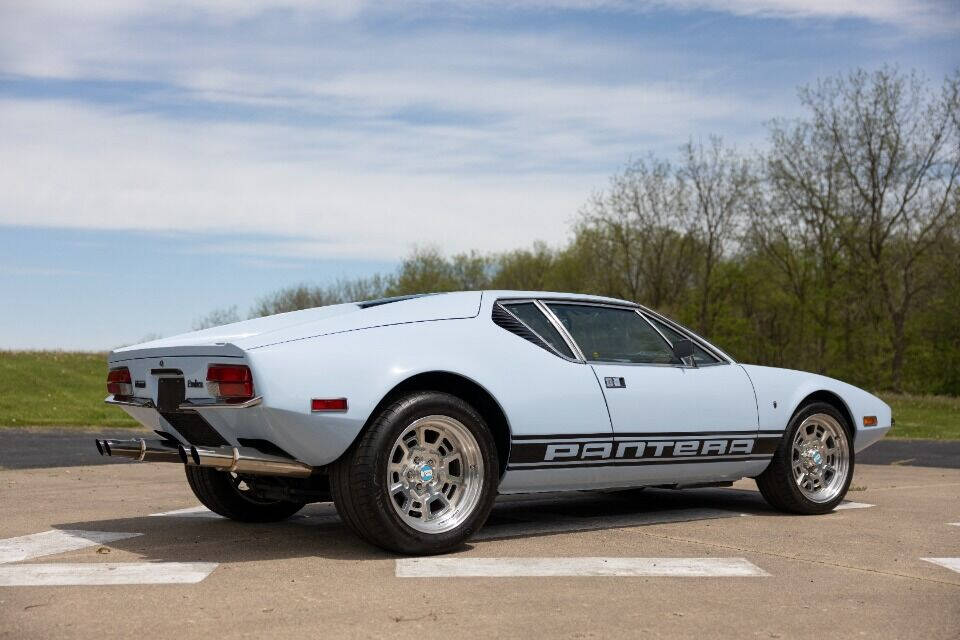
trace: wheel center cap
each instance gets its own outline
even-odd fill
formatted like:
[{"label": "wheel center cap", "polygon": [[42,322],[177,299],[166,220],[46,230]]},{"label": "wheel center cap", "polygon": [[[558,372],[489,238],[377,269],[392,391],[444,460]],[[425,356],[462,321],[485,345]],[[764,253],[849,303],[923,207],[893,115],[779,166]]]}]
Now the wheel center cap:
[{"label": "wheel center cap", "polygon": [[422,465],[419,470],[420,477],[423,482],[429,482],[433,480],[434,476],[434,472],[433,468],[429,465]]},{"label": "wheel center cap", "polygon": [[813,462],[818,466],[822,464],[823,460],[821,453],[818,451],[814,451],[811,457],[812,457]]}]

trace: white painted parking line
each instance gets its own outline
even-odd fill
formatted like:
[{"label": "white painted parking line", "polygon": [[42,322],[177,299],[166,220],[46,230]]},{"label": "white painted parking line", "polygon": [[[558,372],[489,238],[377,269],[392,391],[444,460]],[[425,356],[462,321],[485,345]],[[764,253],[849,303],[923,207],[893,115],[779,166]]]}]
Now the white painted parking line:
[{"label": "white painted parking line", "polygon": [[865,503],[856,502],[848,501],[842,501],[838,506],[834,508],[834,511],[841,510],[866,508],[873,507],[876,505]]},{"label": "white painted parking line", "polygon": [[947,523],[948,525],[953,526],[960,526],[960,522],[956,522],[952,523]]},{"label": "white painted parking line", "polygon": [[921,558],[922,560],[942,566],[955,572],[960,573],[960,558]]},{"label": "white painted parking line", "polygon": [[70,563],[44,564],[9,564],[40,557],[78,550],[143,535],[139,533],[72,530],[53,530],[41,533],[0,540],[0,587],[9,586],[117,585],[124,584],[186,584],[199,582],[205,578],[217,567],[217,563],[182,563],[178,562],[138,563]]},{"label": "white painted parking line", "polygon": [[[333,509],[332,505],[313,505],[313,508],[309,507],[303,512],[298,513],[285,520],[288,522],[303,525],[323,525],[340,522],[339,517]],[[201,505],[187,508],[150,514],[150,517],[164,517],[187,518],[217,520],[225,520],[227,519]]]},{"label": "white painted parking line", "polygon": [[486,525],[471,540],[490,540],[513,537],[619,528],[648,525],[734,517],[739,517],[747,515],[734,511],[704,508],[684,509],[589,518],[575,517],[564,518],[553,516],[548,519],[538,519],[531,521],[492,525]]},{"label": "white painted parking line", "polygon": [[150,514],[151,517],[187,517],[196,518],[221,519],[224,517],[211,511],[203,506],[197,506],[182,509]]},{"label": "white painted parking line", "polygon": [[201,582],[217,567],[217,563],[190,563],[169,562],[163,563],[44,564],[0,565],[0,586],[52,586],[97,585],[161,584],[189,584]]},{"label": "white painted parking line", "polygon": [[82,549],[110,542],[138,536],[143,534],[135,533],[71,530],[51,530],[45,532],[0,540],[0,564],[16,562],[38,557]]},{"label": "white painted parking line", "polygon": [[395,575],[400,578],[451,577],[634,577],[762,577],[770,575],[744,558],[643,558],[587,557],[554,558],[546,557],[491,558],[412,558],[396,560]]}]

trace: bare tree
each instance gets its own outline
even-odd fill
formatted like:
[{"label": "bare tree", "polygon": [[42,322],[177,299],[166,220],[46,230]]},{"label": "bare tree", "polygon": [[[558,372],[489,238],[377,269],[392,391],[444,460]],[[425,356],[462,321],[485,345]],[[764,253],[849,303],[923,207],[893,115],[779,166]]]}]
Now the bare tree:
[{"label": "bare tree", "polygon": [[387,289],[392,284],[392,278],[376,275],[371,277],[337,281],[328,286],[313,286],[302,284],[281,289],[261,298],[251,310],[250,317],[258,317],[340,303],[367,300],[383,297]]},{"label": "bare tree", "polygon": [[725,147],[721,138],[712,136],[708,144],[688,142],[683,148],[684,163],[679,172],[680,177],[687,182],[692,190],[692,213],[690,217],[690,230],[702,244],[699,257],[700,266],[697,308],[698,330],[707,336],[711,332],[713,315],[711,308],[716,286],[716,268],[739,233],[745,210],[746,202],[753,180],[748,161],[731,148]]},{"label": "bare tree", "polygon": [[828,338],[833,330],[838,302],[834,296],[843,263],[842,248],[835,222],[839,214],[842,173],[835,150],[817,138],[816,130],[806,121],[791,123],[776,121],[771,124],[771,144],[762,161],[764,181],[751,200],[751,219],[750,239],[781,273],[800,317],[797,329],[797,343],[806,344],[806,317],[811,316],[815,324],[816,350],[813,364],[819,373],[826,371]]},{"label": "bare tree", "polygon": [[815,136],[829,142],[829,149],[836,157],[844,179],[843,208],[833,216],[847,250],[858,263],[870,268],[863,278],[876,283],[892,332],[891,386],[898,391],[902,386],[907,323],[921,296],[935,283],[936,273],[922,267],[922,258],[937,245],[945,230],[955,223],[958,214],[954,199],[960,167],[960,147],[957,128],[958,76],[946,79],[940,91],[933,90],[921,78],[886,68],[871,74],[861,70],[844,77],[829,78],[801,91],[801,102],[811,110]]},{"label": "bare tree", "polygon": [[594,244],[592,251],[602,266],[601,278],[607,280],[605,289],[608,294],[641,301],[658,308],[671,306],[682,295],[690,277],[689,257],[692,252],[692,240],[686,233],[687,195],[670,162],[650,158],[631,162],[623,171],[613,177],[608,191],[595,195],[581,212],[581,227],[578,235]]},{"label": "bare tree", "polygon": [[229,307],[215,309],[205,316],[194,321],[192,328],[195,331],[237,322],[241,320],[236,304]]}]

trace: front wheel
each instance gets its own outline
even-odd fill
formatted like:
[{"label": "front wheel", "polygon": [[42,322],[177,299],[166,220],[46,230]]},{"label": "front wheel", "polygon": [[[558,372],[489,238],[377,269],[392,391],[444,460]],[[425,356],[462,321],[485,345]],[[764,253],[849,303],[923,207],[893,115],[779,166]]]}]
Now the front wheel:
[{"label": "front wheel", "polygon": [[780,510],[803,514],[820,514],[832,511],[844,498],[852,479],[854,468],[854,452],[852,439],[846,420],[834,406],[824,403],[812,403],[800,409],[794,416],[769,466],[756,480],[758,487],[768,503]]},{"label": "front wheel", "polygon": [[483,525],[493,505],[498,477],[498,458],[492,436],[481,416],[467,403],[453,395],[437,392],[417,392],[396,401],[381,413],[353,446],[331,468],[331,487],[336,507],[343,520],[353,531],[372,544],[400,553],[423,554],[443,553],[459,546]]}]

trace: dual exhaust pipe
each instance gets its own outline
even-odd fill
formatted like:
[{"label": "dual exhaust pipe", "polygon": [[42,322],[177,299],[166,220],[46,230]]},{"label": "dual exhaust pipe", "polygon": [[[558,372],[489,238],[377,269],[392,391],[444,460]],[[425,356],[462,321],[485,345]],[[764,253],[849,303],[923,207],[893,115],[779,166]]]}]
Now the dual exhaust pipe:
[{"label": "dual exhaust pipe", "polygon": [[169,440],[142,439],[128,440],[96,440],[96,446],[101,455],[128,458],[144,462],[179,462],[189,466],[207,467],[240,474],[297,477],[309,477],[314,471],[310,465],[284,457],[265,454],[254,448],[225,446],[213,448],[188,447]]},{"label": "dual exhaust pipe", "polygon": [[180,458],[176,443],[167,440],[153,439],[118,440],[98,439],[95,442],[100,455],[128,458],[143,462],[179,462]]}]

